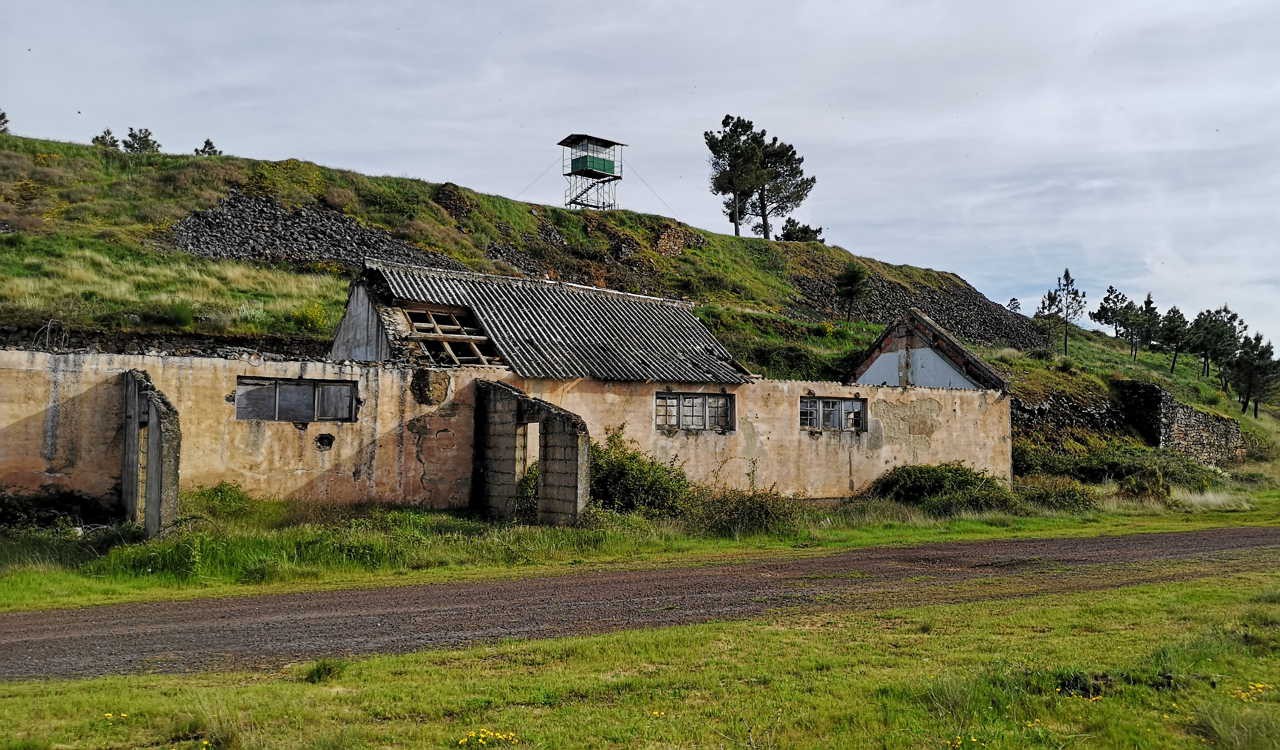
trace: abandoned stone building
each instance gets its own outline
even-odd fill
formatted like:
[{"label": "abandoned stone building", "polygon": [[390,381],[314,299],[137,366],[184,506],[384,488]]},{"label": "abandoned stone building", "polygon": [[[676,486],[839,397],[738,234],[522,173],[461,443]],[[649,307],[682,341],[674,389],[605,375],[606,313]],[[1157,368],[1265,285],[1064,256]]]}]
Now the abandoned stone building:
[{"label": "abandoned stone building", "polygon": [[328,358],[288,360],[242,352],[212,357],[0,349],[0,489],[13,493],[70,492],[122,503],[126,512],[155,531],[173,516],[178,490],[234,481],[252,494],[325,503],[403,503],[442,508],[482,506],[501,518],[511,514],[519,480],[534,461],[539,461],[539,517],[546,522],[570,522],[588,500],[590,441],[615,431],[657,459],[679,464],[694,481],[741,487],[753,483],[816,499],[851,496],[895,465],[960,461],[1007,478],[1011,472],[1009,396],[999,376],[918,310],[890,327],[843,383],[761,379],[741,366],[695,316],[692,304],[569,284],[382,263],[369,265],[352,289]]}]

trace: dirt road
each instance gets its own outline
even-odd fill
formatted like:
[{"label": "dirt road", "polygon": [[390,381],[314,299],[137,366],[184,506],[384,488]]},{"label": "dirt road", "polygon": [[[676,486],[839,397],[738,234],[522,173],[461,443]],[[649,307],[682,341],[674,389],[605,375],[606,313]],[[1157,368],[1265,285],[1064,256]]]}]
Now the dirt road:
[{"label": "dirt road", "polygon": [[[513,638],[535,638],[751,617],[785,606],[829,604],[868,609],[922,603],[1098,589],[1143,582],[1192,578],[1226,570],[1275,569],[1280,561],[1280,527],[1240,527],[1191,532],[1069,539],[1005,540],[862,549],[826,556],[697,567],[587,573],[506,581],[428,585],[94,607],[84,609],[0,614],[0,679],[265,666],[322,655],[392,653]],[[1222,560],[1222,565],[1189,566],[1189,561]]]}]

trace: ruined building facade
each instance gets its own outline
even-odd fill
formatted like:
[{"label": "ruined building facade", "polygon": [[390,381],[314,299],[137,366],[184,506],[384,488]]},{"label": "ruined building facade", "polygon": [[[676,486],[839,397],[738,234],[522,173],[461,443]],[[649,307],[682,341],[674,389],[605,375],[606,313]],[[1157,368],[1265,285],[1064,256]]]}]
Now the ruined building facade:
[{"label": "ruined building facade", "polygon": [[[327,361],[272,360],[249,354],[235,357],[188,357],[0,349],[0,491],[12,493],[71,492],[124,503],[139,521],[170,518],[177,490],[234,481],[254,495],[324,503],[399,503],[441,508],[481,505],[500,518],[511,514],[517,484],[533,461],[539,462],[539,517],[546,522],[571,522],[588,499],[590,441],[615,431],[656,459],[678,465],[696,482],[766,486],[816,499],[854,495],[894,465],[959,461],[1006,478],[1010,475],[1010,406],[1003,382],[926,317],[893,325],[846,382],[775,381],[756,377],[740,365],[695,317],[689,303],[551,282],[384,264],[370,266],[353,288]],[[877,379],[886,352],[930,363],[916,378],[951,369],[944,387],[923,386],[895,359],[895,379]]]}]

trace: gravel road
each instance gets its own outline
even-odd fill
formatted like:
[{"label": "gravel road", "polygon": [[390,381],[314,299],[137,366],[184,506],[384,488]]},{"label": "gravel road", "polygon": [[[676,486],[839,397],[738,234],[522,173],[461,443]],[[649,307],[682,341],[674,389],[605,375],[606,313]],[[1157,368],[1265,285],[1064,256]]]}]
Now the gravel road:
[{"label": "gravel road", "polygon": [[[1273,570],[1280,550],[1280,527],[1231,527],[1204,531],[1065,539],[1001,540],[858,549],[831,555],[699,566],[582,573],[501,581],[414,585],[367,589],[102,606],[80,609],[0,614],[0,679],[85,676],[120,673],[270,666],[315,656],[396,653],[513,638],[538,638],[751,617],[782,607],[824,605],[871,608],[918,603],[920,590],[934,591],[931,601],[948,601],[948,589],[971,579],[1026,579],[1019,595],[991,590],[990,596],[1024,595],[1042,590],[1090,590],[1138,582],[1193,577],[1159,562],[1254,556]],[[1149,563],[1141,575],[1114,575],[1135,563]],[[968,599],[983,595],[981,587],[969,587]]]}]

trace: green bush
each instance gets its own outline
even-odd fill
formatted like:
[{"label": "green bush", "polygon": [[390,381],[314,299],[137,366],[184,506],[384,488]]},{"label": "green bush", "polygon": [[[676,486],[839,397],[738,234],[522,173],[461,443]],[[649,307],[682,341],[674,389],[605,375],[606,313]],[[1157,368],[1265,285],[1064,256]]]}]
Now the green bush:
[{"label": "green bush", "polygon": [[1168,502],[1172,495],[1172,487],[1158,467],[1153,467],[1128,475],[1119,481],[1117,489],[1119,496],[1139,500],[1152,500],[1160,502]]},{"label": "green bush", "polygon": [[674,465],[658,462],[629,444],[618,431],[610,431],[603,444],[594,441],[591,446],[591,502],[601,508],[622,512],[638,512],[655,516],[670,516],[679,513],[682,500],[689,494],[692,485],[681,469]]},{"label": "green bush", "polygon": [[801,512],[800,503],[794,498],[783,495],[772,489],[743,489],[698,487],[689,493],[681,504],[680,513],[682,523],[690,533],[712,536],[739,537],[754,534],[787,534],[795,531]]},{"label": "green bush", "polygon": [[1067,451],[1057,447],[1042,446],[1023,440],[1015,440],[1013,448],[1013,467],[1015,475],[1051,474],[1067,476],[1087,483],[1122,482],[1130,476],[1157,471],[1167,483],[1201,492],[1206,491],[1220,479],[1220,473],[1187,457],[1166,451],[1126,443],[1110,443],[1076,452]]},{"label": "green bush", "polygon": [[1023,508],[1018,498],[1003,482],[986,472],[976,470],[958,463],[933,464],[897,466],[876,480],[866,494],[922,508],[931,515],[942,516],[965,512],[999,511],[1008,512],[1021,512]]},{"label": "green bush", "polygon": [[195,320],[195,310],[189,302],[183,300],[179,300],[159,305],[153,309],[141,311],[141,316],[144,321],[155,325],[185,329],[191,328]]},{"label": "green bush", "polygon": [[1045,509],[1075,513],[1081,513],[1096,509],[1098,505],[1098,493],[1093,489],[1070,477],[1047,475],[1033,475],[1015,480],[1014,487],[1015,492],[1022,502]]}]

